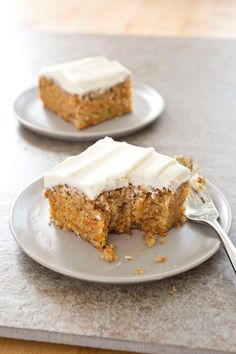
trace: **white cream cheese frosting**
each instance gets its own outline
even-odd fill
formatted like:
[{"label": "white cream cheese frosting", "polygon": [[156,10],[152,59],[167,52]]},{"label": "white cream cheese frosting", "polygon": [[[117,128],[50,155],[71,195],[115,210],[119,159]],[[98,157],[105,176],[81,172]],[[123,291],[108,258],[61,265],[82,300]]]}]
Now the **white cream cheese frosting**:
[{"label": "white cream cheese frosting", "polygon": [[116,61],[111,61],[103,57],[91,57],[50,66],[43,67],[41,70],[40,75],[53,80],[65,91],[71,94],[76,94],[82,96],[90,92],[106,90],[115,85],[124,82],[132,73],[122,65]]},{"label": "white cream cheese frosting", "polygon": [[190,173],[189,169],[180,164],[175,159],[168,156],[157,153],[153,148],[145,148],[132,145],[125,142],[119,142],[115,141],[111,138],[107,137],[98,141],[83,152],[76,156],[69,157],[62,162],[45,175],[44,180],[45,188],[51,188],[57,185],[67,184],[67,185],[78,188],[82,192],[90,199],[94,200],[99,194],[105,190],[111,190],[122,187],[128,186],[130,182],[133,186],[145,186],[151,190],[167,188],[174,191],[184,182],[190,179]]}]

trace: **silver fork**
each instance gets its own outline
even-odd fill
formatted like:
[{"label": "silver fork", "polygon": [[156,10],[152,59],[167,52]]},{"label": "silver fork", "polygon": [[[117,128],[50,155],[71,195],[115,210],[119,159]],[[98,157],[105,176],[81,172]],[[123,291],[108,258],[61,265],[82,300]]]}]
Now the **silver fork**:
[{"label": "silver fork", "polygon": [[236,249],[231,241],[217,220],[219,216],[218,212],[206,188],[204,191],[196,191],[192,189],[187,201],[186,206],[185,214],[187,218],[193,221],[207,224],[213,227],[218,234],[220,238],[222,244],[227,254],[230,261],[236,274]]}]

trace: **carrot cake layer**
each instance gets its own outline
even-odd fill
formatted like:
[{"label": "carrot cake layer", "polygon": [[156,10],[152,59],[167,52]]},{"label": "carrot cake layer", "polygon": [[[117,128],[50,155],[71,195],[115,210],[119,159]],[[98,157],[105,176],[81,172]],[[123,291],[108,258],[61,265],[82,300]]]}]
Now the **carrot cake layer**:
[{"label": "carrot cake layer", "polygon": [[103,57],[96,57],[94,58],[87,58],[60,64],[45,67],[41,69],[39,84],[40,96],[46,108],[54,112],[59,116],[68,121],[74,124],[77,129],[82,129],[116,117],[132,111],[132,101],[131,72],[116,61],[110,61]]},{"label": "carrot cake layer", "polygon": [[155,244],[158,235],[163,237],[171,227],[181,222],[184,211],[184,204],[189,192],[190,169],[184,165],[191,167],[188,159],[181,158],[181,164],[175,159],[158,153],[152,148],[139,147],[123,142],[117,142],[110,138],[103,138],[79,155],[70,157],[65,160],[45,175],[45,196],[49,199],[51,221],[64,230],[71,230],[84,239],[90,242],[96,247],[104,252],[104,258],[109,261],[116,260],[115,248],[108,243],[108,232],[120,233],[129,232],[134,228],[141,229],[144,233],[146,242],[149,247]]}]

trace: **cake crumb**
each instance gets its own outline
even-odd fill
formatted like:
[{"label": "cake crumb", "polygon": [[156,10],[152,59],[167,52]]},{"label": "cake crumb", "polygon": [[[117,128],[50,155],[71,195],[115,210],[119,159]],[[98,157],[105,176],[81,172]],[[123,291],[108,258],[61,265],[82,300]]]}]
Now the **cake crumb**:
[{"label": "cake crumb", "polygon": [[138,267],[137,269],[136,267],[135,273],[138,274],[143,274],[143,272],[142,268]]},{"label": "cake crumb", "polygon": [[160,240],[160,244],[164,245],[165,243],[166,245],[166,239],[165,238],[161,238]]},{"label": "cake crumb", "polygon": [[157,239],[156,235],[150,234],[146,234],[145,237],[145,241],[147,246],[150,248],[154,246],[157,240]]},{"label": "cake crumb", "polygon": [[160,263],[166,263],[167,259],[166,256],[163,256],[159,255],[155,258],[155,262]]},{"label": "cake crumb", "polygon": [[103,257],[105,261],[109,262],[113,262],[117,260],[118,259],[118,255],[117,257],[115,246],[112,244],[108,244],[103,251]]},{"label": "cake crumb", "polygon": [[178,228],[179,227],[180,227],[187,222],[187,219],[185,215],[181,215],[183,216],[175,223],[174,227]]},{"label": "cake crumb", "polygon": [[129,261],[133,260],[132,259],[132,256],[127,256],[129,255],[125,256],[125,259]]}]

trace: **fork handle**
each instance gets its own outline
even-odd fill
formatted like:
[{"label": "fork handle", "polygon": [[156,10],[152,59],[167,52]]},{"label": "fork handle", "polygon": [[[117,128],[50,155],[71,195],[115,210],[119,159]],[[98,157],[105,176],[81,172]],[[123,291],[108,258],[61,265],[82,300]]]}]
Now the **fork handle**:
[{"label": "fork handle", "polygon": [[223,246],[225,250],[233,268],[236,274],[236,249],[234,245],[219,223],[215,219],[215,221],[210,222],[210,224],[215,230],[218,234],[221,240]]}]

